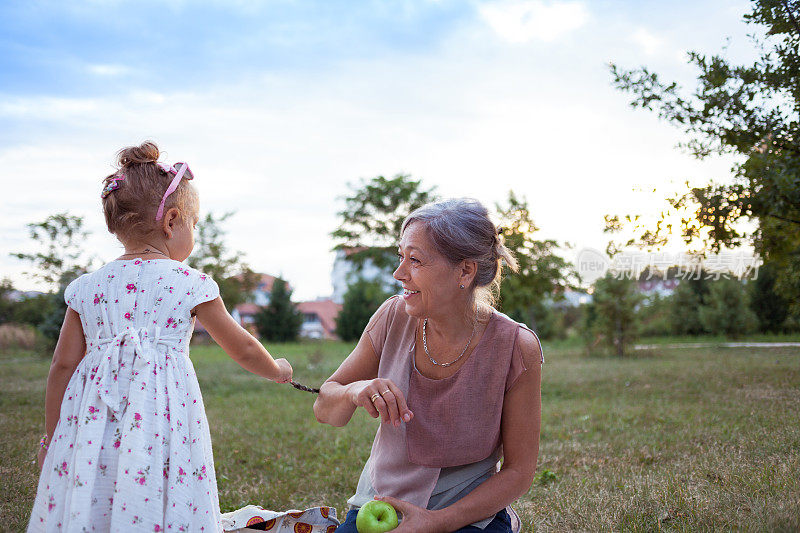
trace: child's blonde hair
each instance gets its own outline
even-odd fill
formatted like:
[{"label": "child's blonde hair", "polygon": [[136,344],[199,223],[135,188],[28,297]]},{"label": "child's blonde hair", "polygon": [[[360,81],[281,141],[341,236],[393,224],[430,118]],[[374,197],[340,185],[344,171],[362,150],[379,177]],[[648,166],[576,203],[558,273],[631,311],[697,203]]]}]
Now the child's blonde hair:
[{"label": "child's blonde hair", "polygon": [[[156,213],[163,196],[174,177],[157,164],[160,154],[156,144],[151,141],[144,141],[141,145],[124,148],[118,152],[118,171],[104,178],[104,192],[102,203],[108,230],[119,238],[138,240],[144,239],[157,229]],[[187,179],[182,179],[174,193],[167,197],[164,209],[177,208],[184,220],[195,215],[198,209],[198,196],[196,190]]]}]

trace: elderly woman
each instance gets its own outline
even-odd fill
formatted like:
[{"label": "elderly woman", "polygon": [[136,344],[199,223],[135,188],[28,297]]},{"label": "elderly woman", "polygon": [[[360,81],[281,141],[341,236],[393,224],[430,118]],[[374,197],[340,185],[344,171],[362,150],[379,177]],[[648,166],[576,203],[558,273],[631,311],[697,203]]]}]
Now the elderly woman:
[{"label": "elderly woman", "polygon": [[354,350],[322,387],[313,411],[320,422],[344,427],[359,406],[381,421],[368,459],[364,467],[345,522],[337,531],[354,533],[357,508],[376,497],[393,505],[403,516],[397,532],[513,531],[507,507],[530,488],[537,463],[540,423],[541,346],[534,332],[493,309],[489,304],[500,278],[501,260],[515,269],[517,263],[501,241],[485,207],[473,199],[452,199],[423,206],[409,215],[402,226],[398,251],[399,264],[393,276],[403,284],[403,295],[390,297],[373,316]]}]

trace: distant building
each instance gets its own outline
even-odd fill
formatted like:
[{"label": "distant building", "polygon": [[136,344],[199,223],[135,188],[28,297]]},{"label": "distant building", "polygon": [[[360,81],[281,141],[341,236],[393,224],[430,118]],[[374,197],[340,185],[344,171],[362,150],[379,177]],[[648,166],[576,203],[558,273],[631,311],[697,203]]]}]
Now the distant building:
[{"label": "distant building", "polygon": [[[262,307],[266,307],[270,302],[272,289],[275,282],[278,278],[269,274],[256,274],[257,278],[255,287],[245,302],[235,306],[231,313],[232,317],[251,333],[257,336],[257,329],[255,325],[255,317]],[[287,284],[287,288],[291,291],[291,286]]]},{"label": "distant building", "polygon": [[360,269],[357,269],[353,262],[349,258],[354,254],[367,248],[350,248],[337,250],[331,275],[331,280],[333,288],[332,300],[337,303],[341,303],[349,285],[356,276],[369,280],[378,280],[382,281],[387,290],[395,291],[398,287],[397,282],[392,276],[392,272],[388,272],[376,266],[371,259],[367,258],[362,264]]},{"label": "distant building", "polygon": [[300,302],[297,305],[298,310],[303,313],[304,320],[301,326],[300,334],[302,337],[320,339],[338,339],[336,332],[336,319],[343,306],[328,298],[312,301]]},{"label": "distant building", "polygon": [[647,296],[652,296],[657,294],[661,297],[667,297],[671,295],[679,284],[680,280],[676,278],[672,278],[664,279],[660,277],[653,277],[650,279],[640,279],[637,284],[639,292]]},{"label": "distant building", "polygon": [[231,313],[231,316],[248,331],[253,335],[258,336],[255,321],[255,317],[262,307],[252,303],[242,303],[235,306]]},{"label": "distant building", "polygon": [[593,299],[592,295],[584,291],[579,290],[565,289],[563,293],[563,299],[556,301],[553,305],[558,308],[575,307],[591,303]]},{"label": "distant building", "polygon": [[[316,300],[296,303],[297,309],[304,315],[304,320],[301,326],[300,336],[309,338],[324,339],[337,339],[336,332],[336,318],[341,308],[341,304],[337,304],[331,298],[322,298]],[[256,315],[270,303],[272,290],[277,277],[267,274],[257,274],[256,286],[249,296],[246,302],[236,305],[230,315],[243,327],[257,338]],[[207,332],[198,321],[195,327],[195,333],[200,336],[207,335]]]},{"label": "distant building", "polygon": [[33,298],[47,294],[40,291],[22,291],[14,289],[8,292],[6,297],[11,301],[18,302],[32,298]]},{"label": "distant building", "polygon": [[[276,277],[268,274],[256,274],[258,277],[255,288],[251,294],[250,302],[258,306],[265,306],[269,305],[272,290]],[[288,290],[292,290],[291,286],[287,283]]]}]

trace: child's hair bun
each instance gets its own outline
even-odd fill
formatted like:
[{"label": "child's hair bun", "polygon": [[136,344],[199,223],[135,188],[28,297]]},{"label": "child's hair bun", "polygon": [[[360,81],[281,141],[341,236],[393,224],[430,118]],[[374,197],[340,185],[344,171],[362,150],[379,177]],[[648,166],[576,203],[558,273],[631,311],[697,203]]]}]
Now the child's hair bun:
[{"label": "child's hair bun", "polygon": [[124,148],[118,152],[118,164],[121,168],[125,168],[135,164],[154,163],[158,161],[160,153],[156,144],[151,141],[146,141],[138,146],[133,146]]}]

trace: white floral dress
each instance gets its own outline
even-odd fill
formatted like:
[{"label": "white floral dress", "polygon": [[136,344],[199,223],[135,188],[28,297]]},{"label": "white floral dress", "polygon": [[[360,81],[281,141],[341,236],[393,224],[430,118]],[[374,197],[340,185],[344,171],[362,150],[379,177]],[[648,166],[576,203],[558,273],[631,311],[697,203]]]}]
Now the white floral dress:
[{"label": "white floral dress", "polygon": [[60,417],[43,466],[28,531],[180,531],[193,532],[222,530],[209,430],[198,382],[189,355],[189,342],[193,329],[192,309],[200,303],[215,299],[220,293],[213,279],[174,260],[116,260],[73,281],[66,290],[65,300],[80,316],[86,339],[86,354],[68,384],[61,407]]}]

